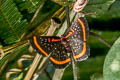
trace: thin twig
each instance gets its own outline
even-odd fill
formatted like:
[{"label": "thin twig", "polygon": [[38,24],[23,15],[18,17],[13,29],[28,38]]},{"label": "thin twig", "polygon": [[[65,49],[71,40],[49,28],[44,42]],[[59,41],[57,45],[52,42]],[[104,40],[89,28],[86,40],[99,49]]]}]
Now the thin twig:
[{"label": "thin twig", "polygon": [[37,73],[36,71],[35,76],[36,74],[40,74],[46,69],[48,62],[47,62],[50,56],[51,56],[51,52],[48,56],[49,57],[44,57],[38,68]]},{"label": "thin twig", "polygon": [[59,23],[58,25],[54,20],[51,19],[51,24],[49,30],[48,28],[48,32],[46,36],[52,36],[54,33],[55,30],[57,30],[55,29],[59,27]]},{"label": "thin twig", "polygon": [[74,58],[72,58],[72,62],[73,72],[74,80],[78,80],[78,72],[77,69],[78,71],[76,64],[76,60],[75,62]]},{"label": "thin twig", "polygon": [[61,80],[64,72],[65,68],[63,69],[55,69],[55,70],[52,80]]},{"label": "thin twig", "polygon": [[[77,66],[75,65],[77,64],[73,56],[74,55],[74,51],[73,53],[72,51],[71,58],[72,62],[73,72],[74,80],[77,80],[78,78]],[[73,49],[71,50],[73,51]]]},{"label": "thin twig", "polygon": [[30,22],[31,25],[37,17],[42,8],[45,3],[46,0],[43,0],[43,2],[39,7],[35,13],[33,17]]},{"label": "thin twig", "polygon": [[21,41],[9,46],[6,46],[2,48],[4,53],[4,55],[5,55],[12,52],[13,51],[18,48],[24,47],[24,46],[28,45],[28,40],[24,40],[26,41]]},{"label": "thin twig", "polygon": [[32,60],[34,56],[28,55],[22,55],[20,59],[18,59],[17,64],[18,64],[18,68],[22,69],[23,67],[23,61],[28,60]]},{"label": "thin twig", "polygon": [[18,74],[22,71],[22,69],[18,69],[14,68],[15,69],[10,69],[6,74],[6,80],[11,80],[10,77],[11,75]]},{"label": "thin twig", "polygon": [[[72,51],[71,58],[72,62],[73,72],[74,80],[77,80],[77,74],[78,76],[77,72],[77,68],[76,63],[73,56],[74,54]],[[69,11],[69,6],[64,7],[66,8],[66,13],[67,17],[66,15],[67,19],[67,25],[69,28],[70,24]]]},{"label": "thin twig", "polygon": [[80,12],[81,15],[86,15],[84,16],[89,15],[97,15],[97,13],[95,12]]},{"label": "thin twig", "polygon": [[2,66],[1,68],[0,66],[0,75],[2,75],[2,73],[7,65],[9,61],[7,59]]},{"label": "thin twig", "polygon": [[37,66],[39,62],[42,57],[38,52],[36,56],[37,57],[35,57],[33,62],[28,72],[27,73],[27,74],[24,79],[25,80],[30,80]]},{"label": "thin twig", "polygon": [[35,8],[38,8],[38,6],[36,6],[36,4],[31,0],[30,1]]},{"label": "thin twig", "polygon": [[[49,54],[48,57],[44,57],[38,68],[37,72],[33,75],[33,80],[36,80],[43,71],[45,71],[46,67],[47,69],[48,64],[48,60],[51,54]],[[47,74],[46,73],[46,75],[47,75]],[[49,76],[48,75],[48,77],[49,77]]]},{"label": "thin twig", "polygon": [[90,35],[96,37],[96,39],[97,39],[108,47],[111,48],[111,45],[99,35],[93,32],[90,32]]},{"label": "thin twig", "polygon": [[[52,80],[61,80],[64,73],[64,71],[66,68],[62,69],[55,69],[55,70]],[[62,26],[62,27],[59,31],[57,35],[57,36],[61,36],[66,30],[68,28],[67,24],[67,20],[65,20],[65,21]],[[76,16],[76,11],[75,13],[72,9],[70,13],[70,22],[72,22],[74,17]],[[69,25],[69,27],[70,27],[70,26]]]}]

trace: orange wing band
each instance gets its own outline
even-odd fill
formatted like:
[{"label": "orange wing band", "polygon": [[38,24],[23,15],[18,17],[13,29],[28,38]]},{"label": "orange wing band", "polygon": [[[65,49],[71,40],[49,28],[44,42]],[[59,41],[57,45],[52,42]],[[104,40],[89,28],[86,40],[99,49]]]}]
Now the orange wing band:
[{"label": "orange wing band", "polygon": [[[36,36],[34,36],[33,39],[34,43],[39,50],[45,55],[48,56],[48,55],[40,46],[37,41]],[[67,59],[62,61],[58,61],[51,57],[50,56],[50,60],[54,62],[56,64],[65,64],[69,62],[70,62],[70,58]],[[83,45],[83,49],[81,53],[73,57],[76,59],[81,57],[85,54],[86,50],[86,43],[84,41]],[[83,40],[86,41],[86,36],[84,23],[79,19],[78,20],[82,27],[83,33]],[[62,38],[66,38],[69,37],[72,33],[73,32],[75,31],[73,29],[72,32],[71,32],[66,36]],[[62,39],[52,39],[52,41],[60,41]],[[49,40],[48,39],[48,41],[49,41]]]},{"label": "orange wing band", "polygon": [[80,17],[78,20],[81,25],[83,32],[83,40],[86,41],[86,33],[84,24],[80,19]]},{"label": "orange wing band", "polygon": [[72,29],[70,30],[73,32],[69,32],[69,34],[64,37],[63,37],[59,39],[54,39],[54,37],[51,41],[53,42],[62,41],[60,40],[65,39],[69,37],[73,34],[74,30]]},{"label": "orange wing band", "polygon": [[[48,55],[40,46],[37,41],[36,36],[34,36],[33,39],[35,45],[44,55],[48,56]],[[50,56],[50,60],[54,62],[56,64],[64,64],[69,62],[70,60],[70,58],[67,59],[62,61],[58,61],[51,57]]]},{"label": "orange wing band", "polygon": [[[85,54],[87,49],[86,48],[86,42],[84,42],[83,45],[83,49],[81,53],[73,57],[76,59],[81,57]],[[86,41],[86,34],[85,27],[83,21],[80,20],[80,17],[78,20],[81,25],[83,33],[83,40]]]}]

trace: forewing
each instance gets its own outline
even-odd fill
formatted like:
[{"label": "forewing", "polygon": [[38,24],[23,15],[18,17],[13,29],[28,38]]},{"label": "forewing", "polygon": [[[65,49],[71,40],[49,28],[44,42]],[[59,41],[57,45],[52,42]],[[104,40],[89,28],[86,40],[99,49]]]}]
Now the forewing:
[{"label": "forewing", "polygon": [[32,47],[34,48],[35,52],[36,52],[44,56],[48,56],[52,49],[52,48],[61,43],[61,41],[52,42],[51,40],[54,39],[61,39],[59,37],[53,36],[33,36],[29,41]]},{"label": "forewing", "polygon": [[53,65],[57,68],[63,68],[67,66],[69,64],[70,60],[69,56],[67,55],[67,51],[63,44],[61,42],[61,38],[60,37],[52,36],[34,36],[33,38],[29,40],[29,41],[31,45],[37,53],[38,53],[44,56],[48,56],[51,52],[50,60]]},{"label": "forewing", "polygon": [[89,29],[87,21],[84,17],[81,17],[79,18],[72,24],[70,28],[68,28],[64,34],[64,35],[61,36],[65,39],[69,39],[70,37],[70,39],[73,38],[71,39],[77,38],[82,41],[86,41],[88,37],[89,33]]}]

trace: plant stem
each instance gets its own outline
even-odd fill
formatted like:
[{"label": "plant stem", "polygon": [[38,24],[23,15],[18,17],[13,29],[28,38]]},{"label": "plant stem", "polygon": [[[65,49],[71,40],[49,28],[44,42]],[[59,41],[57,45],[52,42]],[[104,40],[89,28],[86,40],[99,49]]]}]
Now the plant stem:
[{"label": "plant stem", "polygon": [[63,75],[64,71],[66,68],[62,69],[55,69],[55,70],[52,80],[61,80]]},{"label": "plant stem", "polygon": [[99,35],[93,32],[90,32],[90,35],[96,37],[96,39],[97,39],[108,47],[111,48],[111,45],[106,41]]},{"label": "plant stem", "polygon": [[42,57],[38,52],[36,56],[37,57],[35,57],[33,62],[28,72],[27,73],[27,74],[24,79],[25,80],[30,80],[37,66],[39,62]]}]

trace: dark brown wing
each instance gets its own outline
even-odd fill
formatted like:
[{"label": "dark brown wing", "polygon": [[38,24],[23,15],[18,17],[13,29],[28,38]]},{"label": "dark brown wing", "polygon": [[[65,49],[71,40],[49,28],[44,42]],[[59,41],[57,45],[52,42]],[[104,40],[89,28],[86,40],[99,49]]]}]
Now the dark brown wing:
[{"label": "dark brown wing", "polygon": [[52,53],[50,59],[50,60],[56,68],[63,68],[67,66],[69,64],[70,60],[70,56],[67,54],[68,52],[64,46],[63,44],[59,44],[59,46],[55,47],[52,51]]},{"label": "dark brown wing", "polygon": [[[83,17],[81,17],[77,19],[66,32],[62,37],[66,40],[68,45],[70,46],[71,50],[70,51],[75,54],[74,55],[75,60],[80,61],[81,61],[88,58],[89,54],[90,54],[90,50],[88,46],[87,45],[86,41],[88,37],[89,31],[88,24],[85,18]],[[69,35],[71,36],[68,36]]]},{"label": "dark brown wing", "polygon": [[60,37],[52,36],[34,36],[33,38],[29,40],[29,41],[31,45],[37,53],[38,53],[44,56],[48,56],[51,52],[50,60],[55,67],[58,68],[63,68],[67,66],[69,64],[70,60],[69,56],[67,55],[67,51],[63,44],[61,44],[61,38]]}]

